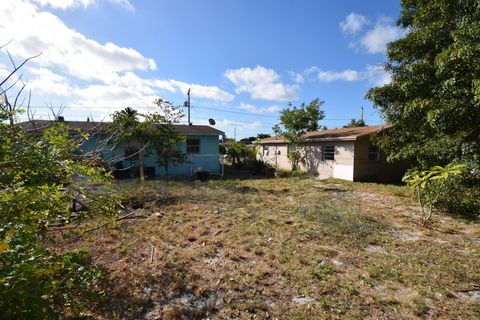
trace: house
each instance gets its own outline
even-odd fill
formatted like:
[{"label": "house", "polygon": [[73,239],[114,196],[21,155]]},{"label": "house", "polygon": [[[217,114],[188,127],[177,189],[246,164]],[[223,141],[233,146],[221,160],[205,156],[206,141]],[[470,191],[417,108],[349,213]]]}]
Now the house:
[{"label": "house", "polygon": [[[391,126],[378,126],[372,126],[326,130],[305,133],[305,142],[301,149],[306,159],[300,165],[301,170],[317,175],[321,178],[335,178],[354,181],[399,182],[408,167],[404,163],[387,163],[385,154],[376,146],[371,143],[372,134],[385,134]],[[291,171],[291,164],[288,158],[288,152],[291,145],[281,136],[274,136],[257,141],[262,145],[260,158],[277,168]]]},{"label": "house", "polygon": [[[134,143],[126,143],[114,146],[108,138],[106,131],[108,122],[74,121],[66,121],[60,116],[58,121],[44,120],[37,120],[33,122],[24,122],[17,124],[27,130],[42,130],[60,121],[73,131],[77,132],[88,133],[91,137],[82,144],[79,154],[97,153],[111,169],[114,175],[120,177],[131,177],[138,176],[139,168],[139,145]],[[223,163],[219,153],[219,137],[225,133],[207,125],[183,125],[177,124],[173,126],[187,139],[179,146],[186,156],[186,161],[176,165],[170,165],[168,169],[169,176],[190,176],[200,171],[215,174],[223,175]],[[143,160],[145,176],[151,178],[158,176],[163,176],[165,172],[164,168],[157,165],[157,154],[146,154]]]}]

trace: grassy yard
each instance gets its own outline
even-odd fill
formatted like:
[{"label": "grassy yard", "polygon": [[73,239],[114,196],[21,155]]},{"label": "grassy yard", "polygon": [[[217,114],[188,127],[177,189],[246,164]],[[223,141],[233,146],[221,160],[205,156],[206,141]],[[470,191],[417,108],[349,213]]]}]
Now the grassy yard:
[{"label": "grassy yard", "polygon": [[417,222],[418,210],[411,202],[408,190],[402,187],[317,180],[313,178],[292,177],[288,178],[233,180],[218,180],[200,183],[150,181],[142,188],[133,183],[117,183],[116,188],[130,197],[132,206],[142,208],[146,218],[125,220],[111,228],[97,230],[80,240],[65,240],[63,248],[88,250],[95,266],[105,270],[110,284],[104,298],[92,312],[94,318],[121,319],[394,319],[432,318],[437,319],[480,319],[480,263],[480,225],[438,214],[432,228],[424,228]]}]

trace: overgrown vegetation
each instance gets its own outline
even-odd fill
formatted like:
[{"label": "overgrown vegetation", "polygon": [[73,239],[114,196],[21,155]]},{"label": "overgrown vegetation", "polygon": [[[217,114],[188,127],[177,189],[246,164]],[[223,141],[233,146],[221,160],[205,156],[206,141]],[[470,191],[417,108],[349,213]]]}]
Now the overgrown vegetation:
[{"label": "overgrown vegetation", "polygon": [[232,161],[233,165],[245,168],[255,175],[261,175],[271,177],[275,175],[275,170],[272,166],[261,159],[259,159],[259,153],[260,145],[258,144],[247,145],[243,143],[232,140],[228,141],[228,155]]},{"label": "overgrown vegetation", "polygon": [[319,121],[325,117],[324,112],[319,108],[325,103],[317,98],[313,100],[308,104],[303,103],[299,106],[293,106],[290,102],[288,108],[281,110],[280,123],[284,129],[283,133],[279,125],[274,126],[273,131],[277,134],[283,134],[284,138],[289,142],[288,157],[292,165],[292,171],[296,171],[299,167],[299,164],[303,162],[305,156],[302,150],[302,146],[304,142],[304,133],[311,131],[315,131],[319,129]]},{"label": "overgrown vegetation", "polygon": [[[112,118],[112,122],[109,126],[109,132],[113,139],[115,144],[122,144],[126,146],[135,146],[135,155],[138,154],[140,175],[140,180],[144,182],[144,168],[143,159],[146,154],[156,153],[158,158],[156,162],[164,168],[165,177],[168,177],[168,172],[169,166],[178,164],[185,161],[185,155],[181,149],[180,144],[185,141],[185,137],[172,126],[182,118],[182,113],[169,102],[162,99],[157,99],[154,103],[159,107],[159,111],[146,114],[140,114],[136,110],[129,108],[113,113]],[[143,121],[139,121],[139,117],[143,117]]]},{"label": "overgrown vegetation", "polygon": [[[15,78],[17,72],[28,58],[0,82],[0,286],[0,319],[50,319],[76,317],[80,315],[85,308],[90,307],[95,303],[95,299],[101,292],[98,286],[102,279],[102,274],[88,267],[90,263],[86,253],[79,251],[67,251],[60,254],[52,252],[50,232],[56,229],[74,230],[87,218],[103,216],[108,217],[116,212],[112,196],[109,190],[110,177],[103,169],[96,166],[99,159],[92,157],[79,157],[73,155],[89,136],[85,134],[71,133],[66,126],[60,124],[38,131],[27,132],[14,124],[17,115],[25,111],[21,103],[25,85],[20,78]],[[12,92],[20,85],[18,92]]]},{"label": "overgrown vegetation", "polygon": [[480,125],[480,114],[479,110],[480,94],[479,75],[480,71],[480,3],[475,0],[437,0],[431,1],[403,0],[401,13],[397,24],[407,32],[404,37],[389,44],[387,49],[388,61],[385,65],[385,70],[391,74],[393,80],[385,86],[371,89],[367,95],[379,109],[384,117],[394,127],[378,141],[381,148],[387,152],[390,160],[406,160],[416,169],[425,170],[435,165],[444,166],[453,162],[467,164],[462,174],[448,181],[440,193],[436,205],[447,208],[450,212],[472,217],[480,217]]},{"label": "overgrown vegetation", "polygon": [[424,171],[413,170],[405,175],[402,180],[404,182],[413,189],[421,208],[422,214],[422,222],[425,226],[429,222],[432,216],[434,206],[436,206],[439,198],[444,190],[446,185],[451,177],[462,173],[462,169],[466,166],[459,164],[456,165],[450,164],[444,167],[436,166]]},{"label": "overgrown vegetation", "polygon": [[[48,233],[52,229],[73,227],[80,224],[86,217],[111,214],[115,210],[107,190],[109,178],[103,170],[94,166],[95,159],[73,160],[72,154],[78,146],[71,137],[66,127],[61,125],[46,129],[42,134],[29,133],[18,128],[0,123],[0,162],[2,166],[0,173],[0,314],[2,319],[56,318],[61,314],[68,316],[78,315],[92,300],[95,294],[99,294],[97,286],[102,277],[99,273],[88,268],[88,259],[83,253],[67,252],[63,254],[53,254],[48,248],[48,243],[51,239]],[[97,188],[95,193],[87,191],[89,185],[99,183],[103,186]],[[81,210],[74,205],[79,200],[83,205]]]},{"label": "overgrown vegetation", "polygon": [[140,191],[137,183],[122,181],[115,183],[115,188],[131,196],[131,201],[141,203],[146,219],[129,220],[110,230],[100,230],[81,242],[67,242],[66,248],[79,247],[88,248],[98,265],[107,269],[113,287],[109,291],[108,307],[99,313],[103,318],[227,319],[275,318],[280,319],[420,319],[424,318],[447,319],[476,319],[480,313],[474,285],[480,281],[478,263],[472,258],[480,248],[478,225],[464,222],[439,213],[431,221],[432,228],[427,229],[412,222],[412,217],[419,214],[420,209],[411,202],[408,187],[355,183],[335,180],[321,181],[309,176],[282,178],[235,180],[212,180],[207,182],[147,181]]}]

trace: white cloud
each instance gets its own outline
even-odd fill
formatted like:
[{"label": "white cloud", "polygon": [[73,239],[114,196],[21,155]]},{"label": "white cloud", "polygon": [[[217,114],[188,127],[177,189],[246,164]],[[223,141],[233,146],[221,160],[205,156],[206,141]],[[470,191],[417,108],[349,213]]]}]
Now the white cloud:
[{"label": "white cloud", "polygon": [[304,76],[303,78],[302,74],[292,71],[289,72],[289,73],[293,81],[298,84],[303,84],[305,81]]},{"label": "white cloud", "polygon": [[400,28],[394,25],[393,20],[388,17],[383,17],[378,19],[374,27],[363,35],[360,40],[360,44],[367,52],[372,54],[385,52],[387,43],[396,40],[404,35],[404,31]]},{"label": "white cloud", "polygon": [[270,113],[274,113],[280,111],[281,109],[279,106],[273,105],[266,107],[258,107],[254,105],[241,102],[238,108],[249,112],[259,114]]},{"label": "white cloud", "polygon": [[87,80],[98,80],[106,82],[111,81],[118,72],[125,72],[135,70],[156,70],[156,65],[153,59],[147,58],[132,48],[121,47],[111,43],[102,44],[87,38],[82,34],[68,27],[56,16],[48,12],[38,11],[34,5],[20,0],[4,0],[0,9],[0,33],[7,35],[14,40],[8,45],[8,49],[17,57],[28,57],[42,52],[41,56],[35,60],[44,67],[55,65],[60,67],[64,71],[73,76]]},{"label": "white cloud", "polygon": [[247,128],[254,129],[258,128],[262,126],[262,124],[260,121],[248,122],[237,121],[235,120],[223,119],[217,121],[216,126],[221,128],[224,129],[230,129],[233,127]]},{"label": "white cloud", "polygon": [[216,86],[207,86],[196,84],[191,84],[179,81],[174,80],[170,80],[170,84],[177,86],[185,95],[190,87],[192,96],[200,98],[210,99],[222,101],[230,101],[235,97],[231,94],[222,90]]},{"label": "white cloud", "polygon": [[384,70],[382,66],[378,65],[368,65],[366,70],[364,74],[365,74],[365,76],[370,82],[376,86],[382,86],[391,82],[391,74],[390,74]]},{"label": "white cloud", "polygon": [[31,68],[31,67],[27,69],[32,76],[32,78],[27,81],[28,89],[37,94],[53,94],[59,96],[68,96],[74,93],[74,87],[71,86],[68,79],[63,76],[57,74],[48,69],[44,68]]},{"label": "white cloud", "polygon": [[5,65],[0,63],[0,77],[5,78],[3,77],[7,77],[10,74],[11,70],[7,68],[7,66]]},{"label": "white cloud", "polygon": [[[69,9],[75,9],[81,7],[86,8],[90,6],[98,4],[98,0],[32,0],[42,6],[49,6],[55,9],[60,9],[64,10]],[[132,12],[134,9],[133,5],[131,4],[129,0],[108,0],[109,2],[120,6]]]},{"label": "white cloud", "polygon": [[320,82],[346,81],[348,82],[357,81],[367,81],[371,83],[376,86],[381,86],[390,82],[390,74],[384,70],[382,66],[378,65],[367,65],[364,71],[360,71],[348,69],[341,71],[325,71],[316,66],[312,66],[304,71],[305,74],[314,74]]},{"label": "white cloud", "polygon": [[356,81],[360,79],[361,77],[361,73],[357,71],[349,69],[342,71],[319,71],[318,74],[318,79],[323,82],[330,82],[339,80],[348,81]]},{"label": "white cloud", "polygon": [[253,69],[249,67],[231,70],[227,70],[224,75],[227,78],[236,86],[235,90],[237,94],[242,93],[249,93],[253,99],[258,99],[284,101],[296,99],[296,93],[297,85],[287,85],[280,82],[280,76],[272,69],[268,69],[262,66],[258,66]]},{"label": "white cloud", "polygon": [[133,90],[127,87],[111,85],[90,85],[90,86],[78,89],[75,92],[76,99],[70,106],[74,108],[91,109],[92,111],[99,112],[103,114],[128,107],[135,108],[141,112],[152,111],[153,101],[159,96],[153,95],[146,95],[139,91]]},{"label": "white cloud", "polygon": [[347,15],[344,21],[340,22],[340,27],[341,29],[344,34],[354,34],[360,31],[368,22],[368,18],[365,16],[351,12],[349,15]]},{"label": "white cloud", "polygon": [[[141,108],[146,106],[151,107],[154,99],[162,94],[159,90],[173,93],[184,92],[191,86],[194,97],[222,101],[231,101],[235,96],[215,86],[193,84],[171,79],[142,78],[134,72],[141,71],[152,71],[157,69],[153,59],[146,58],[136,50],[111,43],[101,44],[68,27],[56,16],[51,13],[41,11],[34,5],[24,0],[3,0],[0,9],[0,34],[8,35],[14,40],[8,44],[8,49],[15,59],[22,61],[26,57],[42,52],[40,56],[30,61],[24,79],[28,80],[28,89],[32,90],[33,95],[55,100],[71,107],[95,107],[95,111],[106,112],[110,107],[117,108],[128,106]],[[12,69],[0,64],[0,76]],[[97,109],[97,106],[106,107]]]}]

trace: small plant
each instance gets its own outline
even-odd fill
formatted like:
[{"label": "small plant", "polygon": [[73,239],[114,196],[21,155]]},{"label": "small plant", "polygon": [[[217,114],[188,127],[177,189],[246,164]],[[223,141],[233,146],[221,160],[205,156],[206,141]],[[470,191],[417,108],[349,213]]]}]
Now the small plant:
[{"label": "small plant", "polygon": [[443,167],[441,166],[435,166],[427,170],[421,171],[417,170],[411,171],[405,175],[401,180],[414,190],[420,204],[422,212],[422,225],[427,225],[431,218],[433,213],[433,209],[439,197],[445,186],[446,181],[452,176],[462,173],[462,171],[465,166],[464,164],[455,164],[451,163]]}]

